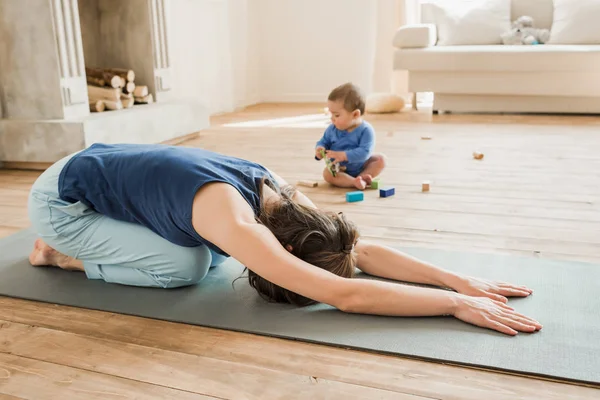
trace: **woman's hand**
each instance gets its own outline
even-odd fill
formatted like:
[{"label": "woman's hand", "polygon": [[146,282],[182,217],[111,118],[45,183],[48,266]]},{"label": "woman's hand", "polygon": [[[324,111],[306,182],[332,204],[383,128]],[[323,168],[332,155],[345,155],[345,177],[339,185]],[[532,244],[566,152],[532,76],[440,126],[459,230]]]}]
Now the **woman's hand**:
[{"label": "woman's hand", "polygon": [[466,322],[480,327],[492,329],[512,336],[517,335],[519,331],[532,333],[538,330],[542,329],[542,325],[534,319],[518,313],[511,307],[502,302],[483,297],[460,296],[457,306],[453,313],[454,317]]},{"label": "woman's hand", "polygon": [[485,297],[505,303],[507,302],[507,297],[526,297],[533,293],[533,290],[526,287],[503,282],[499,282],[473,277],[463,277],[460,281],[454,284],[452,288],[459,293],[470,296],[479,297]]}]

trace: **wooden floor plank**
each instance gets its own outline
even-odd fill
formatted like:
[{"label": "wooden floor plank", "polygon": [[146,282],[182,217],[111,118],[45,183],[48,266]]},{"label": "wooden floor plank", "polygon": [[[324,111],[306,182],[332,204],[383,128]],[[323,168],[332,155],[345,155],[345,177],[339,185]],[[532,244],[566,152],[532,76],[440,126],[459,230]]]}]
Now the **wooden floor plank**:
[{"label": "wooden floor plank", "polygon": [[[320,379],[343,382],[443,400],[478,400],[485,397],[494,400],[504,399],[508,396],[517,399],[593,399],[598,391],[594,389],[495,373],[349,350],[194,326],[70,307],[47,305],[34,302],[0,297],[0,320],[60,330],[88,337],[116,341],[223,360],[306,376],[314,376]],[[44,341],[48,342],[48,336],[43,335]]]},{"label": "wooden floor plank", "polygon": [[54,400],[59,399],[80,400],[137,399],[153,399],[192,400],[215,399],[215,397],[206,396],[125,379],[68,367],[58,364],[39,361],[35,359],[0,353],[0,399],[19,399]]},{"label": "wooden floor plank", "polygon": [[379,243],[394,247],[423,248],[431,248],[461,252],[471,252],[481,254],[508,255],[559,260],[567,260],[579,262],[584,262],[589,264],[598,265],[598,255],[592,252],[588,255],[560,252],[549,250],[540,251],[534,246],[523,248],[514,248],[510,247],[510,243],[506,244],[501,243],[495,246],[488,243],[484,244],[478,243],[467,243],[463,240],[450,241],[447,236],[442,239],[438,238],[425,239],[416,239],[412,237],[404,238],[393,237],[391,238],[383,238],[377,235],[371,235],[363,234],[361,237],[366,240],[375,241]]},{"label": "wooden floor plank", "polygon": [[[363,237],[394,246],[406,246],[584,261],[600,265],[599,241],[600,221],[600,118],[585,116],[464,115],[431,115],[424,111],[389,115],[366,115],[377,131],[377,150],[386,153],[389,164],[382,177],[384,184],[396,186],[396,197],[378,200],[374,191],[367,192],[368,202],[346,204],[343,191],[324,184],[321,176],[324,163],[315,161],[311,154],[327,123],[322,105],[261,104],[235,113],[211,117],[211,127],[185,141],[182,146],[201,147],[263,163],[293,183],[301,179],[320,180],[319,187],[302,189],[322,208],[345,212],[360,224]],[[99,352],[103,358],[109,353],[111,373],[87,371],[119,386],[125,376],[138,377],[128,364],[133,346],[158,349],[164,358],[139,357],[151,371],[164,361],[168,352],[196,357],[188,367],[172,367],[178,377],[146,376],[149,387],[163,388],[165,382],[181,388],[183,376],[194,376],[196,366],[202,371],[220,361],[234,365],[233,375],[260,369],[278,372],[280,389],[304,387],[306,377],[318,377],[309,392],[318,397],[345,398],[350,386],[359,390],[378,390],[386,395],[392,392],[443,399],[596,399],[598,391],[589,388],[431,363],[170,323],[12,299],[0,298],[0,319],[49,329],[34,329],[37,342],[58,342],[63,337],[74,338],[94,349],[102,349],[107,339],[117,342],[124,353]],[[41,171],[0,170],[0,238],[29,226],[26,210],[28,191]],[[64,346],[62,360],[55,349],[36,345],[38,358],[54,356],[53,368],[64,367],[63,375],[82,370],[75,367],[83,350]],[[27,398],[40,398],[38,389],[26,392],[22,387],[4,395]],[[420,190],[422,180],[431,180],[431,192],[424,194]],[[474,160],[471,153],[476,150],[485,153],[484,160]],[[218,393],[234,398],[240,392],[224,390]],[[432,140],[420,139],[427,134]]]},{"label": "wooden floor plank", "polygon": [[259,367],[252,365],[144,346],[106,339],[99,339],[81,335],[11,322],[0,321],[0,352],[18,356],[104,374],[169,388],[221,398],[268,399],[288,399],[292,393],[295,399],[312,399],[334,395],[349,399],[384,399],[417,400],[425,398],[416,395],[395,393],[391,391],[346,383]]},{"label": "wooden floor plank", "polygon": [[25,400],[24,398],[20,397],[18,397],[6,394],[0,393],[0,400]]}]

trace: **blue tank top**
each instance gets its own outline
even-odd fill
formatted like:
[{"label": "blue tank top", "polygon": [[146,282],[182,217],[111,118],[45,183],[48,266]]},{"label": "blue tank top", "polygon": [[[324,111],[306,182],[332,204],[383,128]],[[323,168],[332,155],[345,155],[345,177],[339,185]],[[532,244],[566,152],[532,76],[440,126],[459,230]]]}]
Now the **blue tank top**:
[{"label": "blue tank top", "polygon": [[192,205],[195,194],[204,185],[210,182],[224,182],[236,188],[258,216],[260,208],[259,183],[265,175],[275,185],[274,179],[263,166],[249,161],[201,149],[155,144],[146,145],[134,144],[94,144],[88,148],[78,153],[67,162],[59,177],[59,195],[61,199],[72,203],[80,201],[99,213],[118,220],[141,224],[172,243],[189,248],[203,244],[220,254],[228,256],[224,251],[197,234],[192,225]]}]

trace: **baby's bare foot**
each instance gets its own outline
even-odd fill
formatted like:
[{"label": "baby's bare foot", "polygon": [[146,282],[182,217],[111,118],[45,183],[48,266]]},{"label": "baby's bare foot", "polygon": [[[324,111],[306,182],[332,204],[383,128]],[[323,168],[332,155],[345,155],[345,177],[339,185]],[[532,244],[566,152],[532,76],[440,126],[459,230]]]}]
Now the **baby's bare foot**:
[{"label": "baby's bare foot", "polygon": [[373,178],[370,174],[363,174],[362,177],[366,183],[366,185],[371,185]]},{"label": "baby's bare foot", "polygon": [[359,176],[354,179],[354,185],[357,189],[362,190],[364,190],[366,187],[366,183],[364,179],[360,176]]}]

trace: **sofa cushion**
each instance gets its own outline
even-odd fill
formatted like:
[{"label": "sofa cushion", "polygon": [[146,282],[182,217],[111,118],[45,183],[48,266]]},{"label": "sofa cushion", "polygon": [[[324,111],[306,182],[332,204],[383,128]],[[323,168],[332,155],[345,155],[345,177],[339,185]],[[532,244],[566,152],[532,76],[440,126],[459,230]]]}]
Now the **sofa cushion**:
[{"label": "sofa cushion", "polygon": [[511,3],[507,0],[462,0],[458,1],[438,0],[423,0],[422,8],[423,12],[423,22],[436,25],[438,37],[437,46],[501,44],[501,35],[511,28]]},{"label": "sofa cushion", "polygon": [[[532,17],[536,28],[541,28],[550,29],[553,22],[554,0],[511,0],[511,22],[522,16],[528,16]],[[422,0],[421,11],[421,21],[424,23],[431,23],[435,24],[434,6],[432,4],[436,3],[432,0]]]},{"label": "sofa cushion", "polygon": [[551,36],[548,43],[555,44],[589,44],[600,45],[600,0],[577,0],[577,5],[571,0],[555,0],[554,19],[551,31]]},{"label": "sofa cushion", "polygon": [[476,45],[472,46],[436,46],[420,49],[397,49],[394,56],[394,68],[399,70],[434,71],[576,71],[583,71],[598,72],[598,65],[600,65],[600,45],[537,45],[531,46]]},{"label": "sofa cushion", "polygon": [[394,35],[392,43],[394,47],[401,48],[420,48],[434,46],[437,40],[437,34],[435,25],[431,24],[413,24],[400,27]]},{"label": "sofa cushion", "polygon": [[522,16],[531,16],[534,20],[534,27],[539,28],[550,29],[553,22],[554,0],[512,0],[511,9],[511,17],[513,21]]}]

